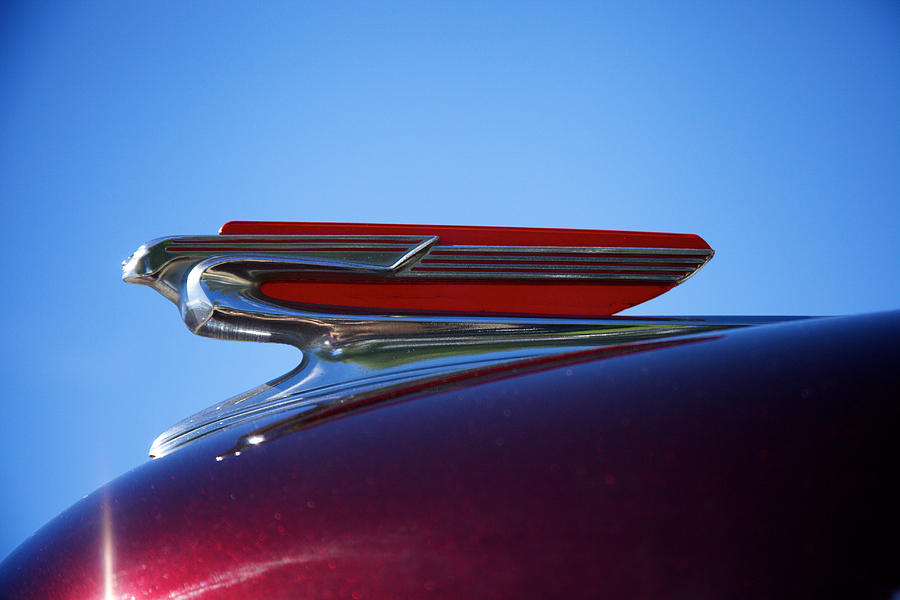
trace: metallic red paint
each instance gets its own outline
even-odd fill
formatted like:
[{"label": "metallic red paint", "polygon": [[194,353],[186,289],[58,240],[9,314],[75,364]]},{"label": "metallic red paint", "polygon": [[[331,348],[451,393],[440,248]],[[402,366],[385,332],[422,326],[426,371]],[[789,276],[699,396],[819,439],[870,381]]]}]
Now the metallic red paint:
[{"label": "metallic red paint", "polygon": [[889,597],[900,585],[895,549],[900,530],[896,435],[900,421],[900,385],[895,375],[900,364],[900,313],[807,320],[726,332],[715,339],[518,374],[465,387],[412,394],[343,415],[216,461],[248,428],[224,431],[128,473],[80,502],[28,540],[0,566],[0,588],[9,598],[388,598],[405,597],[626,598]]}]

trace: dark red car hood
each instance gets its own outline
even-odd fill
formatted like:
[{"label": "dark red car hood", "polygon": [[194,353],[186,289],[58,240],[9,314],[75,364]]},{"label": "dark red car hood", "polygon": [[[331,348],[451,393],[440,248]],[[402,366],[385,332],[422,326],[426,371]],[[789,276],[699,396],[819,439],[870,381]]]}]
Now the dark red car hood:
[{"label": "dark red car hood", "polygon": [[184,598],[607,597],[889,597],[900,585],[895,548],[900,531],[896,436],[900,422],[900,312],[855,317],[812,319],[718,333],[636,352],[605,354],[499,373],[437,390],[417,390],[283,435],[237,454],[227,454],[247,428],[223,431],[138,468],[88,496],[26,541],[0,565],[0,590],[10,598]]}]

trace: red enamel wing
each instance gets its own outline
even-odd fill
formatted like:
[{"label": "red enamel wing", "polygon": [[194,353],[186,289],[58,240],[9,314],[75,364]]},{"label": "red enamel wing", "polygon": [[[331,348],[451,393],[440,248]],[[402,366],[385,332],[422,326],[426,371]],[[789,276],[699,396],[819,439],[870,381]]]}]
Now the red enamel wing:
[{"label": "red enamel wing", "polygon": [[[399,314],[593,316],[610,315],[657,296],[691,276],[713,256],[713,250],[696,235],[555,229],[363,224],[230,222],[222,227],[220,236],[171,238],[159,241],[145,251],[163,264],[184,257],[216,256],[266,260],[269,266],[257,271],[260,294],[272,299],[332,311]],[[136,273],[128,277],[139,282],[153,273]]]}]

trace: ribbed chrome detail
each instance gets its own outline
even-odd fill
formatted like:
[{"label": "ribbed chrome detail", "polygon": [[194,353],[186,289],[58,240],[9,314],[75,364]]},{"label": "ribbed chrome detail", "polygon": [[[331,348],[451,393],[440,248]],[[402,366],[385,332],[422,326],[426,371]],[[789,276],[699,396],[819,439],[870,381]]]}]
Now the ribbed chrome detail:
[{"label": "ribbed chrome detail", "polygon": [[451,263],[429,261],[426,265],[421,263],[411,268],[415,270],[448,269],[453,269],[461,271],[471,270],[476,271],[487,270],[494,271],[517,270],[535,270],[556,272],[577,271],[652,271],[658,271],[669,272],[689,270],[694,270],[694,265],[686,269],[680,268],[676,265],[656,266],[627,264],[623,265],[598,263],[576,264],[548,264],[544,263],[528,264],[477,264],[462,265]]},{"label": "ribbed chrome detail", "polygon": [[545,247],[437,245],[437,238],[428,236],[360,235],[309,235],[287,236],[243,235],[185,236],[158,240],[147,245],[142,259],[157,271],[167,265],[204,256],[240,254],[290,258],[291,269],[309,272],[317,271],[366,272],[372,274],[414,279],[547,279],[669,284],[684,281],[711,258],[713,250],[670,248],[597,247]]},{"label": "ribbed chrome detail", "polygon": [[659,248],[599,247],[565,247],[561,246],[543,247],[499,246],[472,246],[450,245],[438,245],[433,248],[433,253],[440,254],[447,252],[463,253],[467,255],[476,254],[486,254],[494,256],[501,254],[510,254],[520,253],[529,255],[534,254],[551,253],[555,254],[566,253],[591,255],[596,254],[631,254],[652,256],[661,254],[692,257],[708,257],[713,250],[703,249]]},{"label": "ribbed chrome detail", "polygon": [[437,245],[418,263],[410,263],[400,276],[424,278],[527,279],[578,279],[607,281],[672,283],[684,280],[705,264],[714,253],[710,250],[662,248],[564,247],[501,247]]}]

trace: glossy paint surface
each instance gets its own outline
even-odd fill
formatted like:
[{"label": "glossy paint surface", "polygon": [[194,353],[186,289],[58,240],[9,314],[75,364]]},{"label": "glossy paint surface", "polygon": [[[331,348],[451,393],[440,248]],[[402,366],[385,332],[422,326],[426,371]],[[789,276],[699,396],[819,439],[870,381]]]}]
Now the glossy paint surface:
[{"label": "glossy paint surface", "polygon": [[[541,284],[503,281],[437,281],[355,280],[305,280],[301,281],[273,281],[262,284],[260,292],[273,299],[327,312],[417,314],[573,317],[611,315],[655,297],[671,289],[675,284],[640,283],[636,284],[615,284],[566,282]],[[363,308],[374,304],[378,309]]]},{"label": "glossy paint surface", "polygon": [[900,312],[847,318],[815,319],[732,331],[690,343],[526,372],[507,373],[469,385],[415,393],[334,418],[220,459],[242,431],[227,431],[138,468],[84,499],[28,540],[0,566],[0,589],[5,597],[66,598],[178,598],[609,597],[890,597],[900,586],[895,550],[900,531],[897,467]]}]

